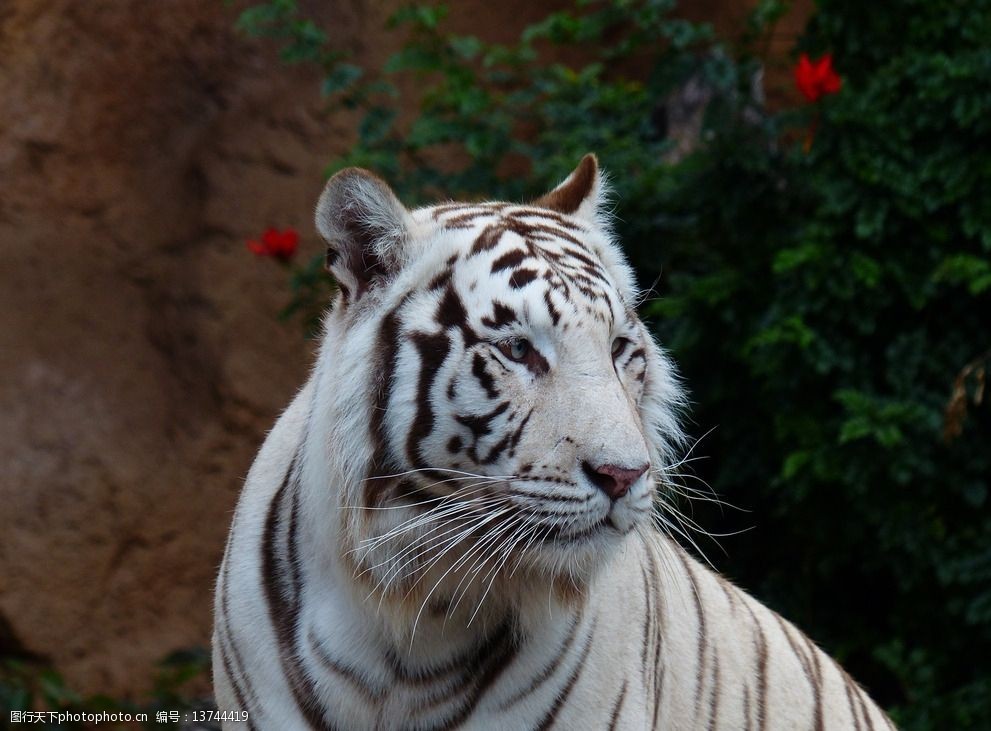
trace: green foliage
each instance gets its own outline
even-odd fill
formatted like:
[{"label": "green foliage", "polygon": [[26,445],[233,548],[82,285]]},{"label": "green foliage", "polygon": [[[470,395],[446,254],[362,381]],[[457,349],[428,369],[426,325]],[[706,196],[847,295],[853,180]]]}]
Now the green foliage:
[{"label": "green foliage", "polygon": [[[991,416],[983,398],[991,315],[991,1],[903,0],[887,3],[822,0],[797,50],[831,54],[844,83],[840,93],[791,111],[769,112],[754,91],[761,50],[789,3],[760,1],[737,47],[726,48],[707,27],[678,19],[669,0],[586,1],[528,27],[516,44],[500,45],[444,31],[444,9],[412,5],[393,20],[409,41],[386,65],[382,78],[413,77],[417,91],[411,100],[391,94],[404,85],[381,81],[358,102],[366,112],[354,149],[330,169],[352,164],[375,168],[411,203],[450,197],[519,198],[538,194],[569,171],[584,152],[594,149],[613,178],[617,209],[616,229],[644,284],[657,283],[642,311],[676,359],[695,397],[693,422],[700,435],[716,427],[695,451],[709,456],[697,475],[747,514],[696,509],[695,520],[715,532],[757,528],[723,542],[728,556],[710,551],[719,568],[793,619],[847,665],[906,729],[991,728],[991,448]],[[679,149],[679,89],[704,91],[694,150]],[[419,110],[411,122],[397,112],[402,108]]]}]

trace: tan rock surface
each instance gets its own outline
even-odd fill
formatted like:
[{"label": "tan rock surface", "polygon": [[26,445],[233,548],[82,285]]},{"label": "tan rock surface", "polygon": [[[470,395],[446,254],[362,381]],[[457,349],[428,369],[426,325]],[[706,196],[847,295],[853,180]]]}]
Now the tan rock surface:
[{"label": "tan rock surface", "polygon": [[[0,10],[0,171],[0,456],[0,612],[10,631],[6,643],[54,661],[74,686],[90,692],[129,692],[149,685],[155,661],[176,647],[208,643],[212,583],[235,495],[263,433],[304,377],[310,352],[297,323],[279,323],[274,316],[287,297],[284,271],[246,253],[243,241],[268,225],[295,226],[304,234],[304,256],[318,249],[309,219],[325,165],[346,144],[345,125],[323,116],[314,73],[277,64],[266,44],[248,42],[231,31],[235,11],[220,3],[195,0],[95,2],[7,0]],[[372,15],[349,6],[335,12],[334,28],[357,36]]]}]

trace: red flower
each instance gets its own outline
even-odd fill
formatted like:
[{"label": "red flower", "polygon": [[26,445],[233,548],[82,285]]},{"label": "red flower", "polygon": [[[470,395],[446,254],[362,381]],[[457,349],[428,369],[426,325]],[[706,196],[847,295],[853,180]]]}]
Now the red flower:
[{"label": "red flower", "polygon": [[808,101],[815,102],[824,95],[833,94],[840,90],[842,83],[842,78],[833,70],[831,54],[826,54],[815,61],[810,60],[807,54],[802,54],[795,69],[795,80],[798,88]]},{"label": "red flower", "polygon": [[248,249],[257,256],[270,256],[283,261],[288,261],[296,251],[299,241],[299,235],[297,231],[291,228],[280,231],[274,228],[268,228],[262,233],[261,241],[251,240],[246,241]]}]

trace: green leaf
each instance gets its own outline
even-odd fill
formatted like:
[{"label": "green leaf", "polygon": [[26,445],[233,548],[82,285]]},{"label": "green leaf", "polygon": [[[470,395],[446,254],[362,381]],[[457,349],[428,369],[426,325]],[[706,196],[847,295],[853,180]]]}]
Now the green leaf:
[{"label": "green leaf", "polygon": [[333,69],[324,79],[321,90],[324,95],[331,95],[346,90],[350,87],[362,77],[364,72],[362,68],[352,64],[345,63],[335,64]]}]

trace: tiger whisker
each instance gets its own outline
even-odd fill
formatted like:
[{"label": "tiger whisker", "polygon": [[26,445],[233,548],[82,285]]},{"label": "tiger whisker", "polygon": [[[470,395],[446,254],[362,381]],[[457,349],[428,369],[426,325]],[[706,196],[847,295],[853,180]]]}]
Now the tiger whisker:
[{"label": "tiger whisker", "polygon": [[[410,639],[410,648],[411,650],[415,639],[416,631],[421,617],[424,610],[428,604],[431,597],[447,576],[454,568],[454,564],[446,569],[429,590],[425,596],[418,611],[413,623]],[[469,551],[469,555],[480,548],[480,545],[476,542]],[[436,564],[443,556],[443,554],[431,562],[430,567]],[[424,572],[417,581],[416,584],[427,574]]]},{"label": "tiger whisker", "polygon": [[[405,521],[393,528],[387,533],[375,538],[363,540],[353,551],[361,551],[363,557],[387,544],[398,542],[408,536],[416,536],[418,531],[427,528],[427,535],[439,525],[448,522],[452,519],[471,516],[490,505],[498,504],[491,496],[480,496],[456,503],[446,505],[433,511],[429,517],[423,516]],[[418,540],[425,534],[421,534],[417,539]]]},{"label": "tiger whisker", "polygon": [[[390,557],[384,561],[365,570],[371,570],[391,562],[396,562],[412,551],[419,549],[423,550],[429,547],[433,542],[441,540],[443,536],[461,528],[465,520],[485,514],[478,511],[499,503],[491,497],[482,497],[454,505],[418,525],[407,527],[400,533],[396,534],[393,538],[398,538],[423,525],[430,526],[428,530],[418,536],[398,554]],[[377,539],[375,545],[369,546],[364,555],[382,545],[381,539]],[[446,528],[453,523],[457,523],[456,527],[447,529],[436,535],[431,535],[441,529]]]},{"label": "tiger whisker", "polygon": [[509,574],[512,576],[516,569],[520,566],[522,559],[526,556],[529,549],[533,544],[540,532],[541,528],[545,528],[548,532],[551,529],[534,520],[532,512],[527,516],[528,524],[526,528],[520,536],[521,541],[526,540],[521,550],[517,552],[517,558],[514,567]]},{"label": "tiger whisker", "polygon": [[[506,507],[480,516],[478,520],[470,524],[459,526],[460,532],[455,536],[443,542],[444,546],[440,552],[429,560],[420,570],[420,576],[414,584],[410,591],[423,579],[432,567],[445,558],[445,556],[467,537],[511,511]],[[488,532],[482,532],[483,537]]]},{"label": "tiger whisker", "polygon": [[[473,544],[466,552],[453,563],[449,570],[456,570],[469,560],[475,554],[481,552],[500,535],[499,528],[505,529],[507,524],[500,524],[487,529]],[[431,561],[422,573],[424,575],[445,556],[442,554]],[[505,510],[500,511],[501,515],[514,512],[508,506]],[[512,526],[515,520],[515,516],[510,518],[509,526]]]},{"label": "tiger whisker", "polygon": [[[418,569],[420,575],[407,591],[403,598],[408,598],[422,579],[437,562],[458,545],[479,526],[491,521],[499,515],[483,515],[480,520],[466,527],[462,524],[450,532],[461,530],[457,535],[446,540],[439,554],[431,559],[427,564]],[[398,576],[398,569],[391,577],[387,575],[384,579],[388,579],[386,590],[394,580],[410,576],[411,572]],[[400,570],[411,562],[418,560],[425,552],[421,550],[415,557],[402,566]],[[415,635],[415,625],[413,631]]]},{"label": "tiger whisker", "polygon": [[502,554],[501,560],[498,556],[496,561],[486,576],[481,579],[484,583],[488,577],[488,583],[481,597],[478,601],[475,609],[468,621],[467,626],[471,625],[481,609],[501,569],[512,555],[515,548],[522,540],[523,534],[512,535],[505,542],[507,545],[500,547]]},{"label": "tiger whisker", "polygon": [[[362,574],[376,569],[390,563],[396,563],[411,552],[420,549],[428,548],[433,542],[441,540],[442,536],[459,529],[465,520],[478,514],[475,509],[488,506],[483,502],[467,506],[474,510],[466,510],[461,505],[457,511],[453,509],[447,513],[436,516],[431,522],[430,529],[418,536],[398,554],[393,555],[381,562],[365,568]],[[436,535],[432,535],[437,531],[448,527],[453,523],[457,523],[456,527],[445,530]],[[364,555],[378,547],[379,543],[369,548]],[[403,564],[401,568],[408,564]]]},{"label": "tiger whisker", "polygon": [[[382,563],[394,563],[387,576],[392,575],[397,578],[401,574],[403,578],[413,572],[403,573],[406,568],[420,562],[427,553],[440,549],[442,555],[445,550],[463,539],[463,532],[471,530],[471,523],[467,523],[468,519],[484,517],[481,513],[469,516],[463,516],[446,521],[443,525],[433,528],[415,541],[399,555]],[[439,528],[443,528],[442,532],[434,534]],[[407,558],[404,562],[399,563],[403,558]]]},{"label": "tiger whisker", "polygon": [[[713,503],[723,507],[743,512],[750,512],[750,511],[735,505],[719,497],[717,493],[701,478],[695,475],[686,473],[680,473],[666,478],[660,481],[664,488],[690,501],[700,501]],[[702,484],[707,489],[703,490],[692,487],[677,481],[684,479],[693,480]]]},{"label": "tiger whisker", "polygon": [[[462,490],[478,486],[478,480],[484,480],[486,484],[495,484],[502,481],[502,478],[491,478],[480,476],[471,476],[467,477],[456,477],[435,481],[425,485],[419,486],[408,492],[421,492],[440,485],[452,482],[458,482],[470,480],[476,481],[461,487],[456,488],[448,495],[437,496],[413,503],[405,503],[401,505],[391,506],[342,505],[341,508],[352,510],[391,510],[404,509],[421,505],[437,500],[454,499],[463,494]],[[397,498],[394,496],[388,499],[392,500]]]},{"label": "tiger whisker", "polygon": [[[434,502],[451,501],[462,496],[465,493],[457,492],[454,493],[428,498],[421,501],[406,503],[400,505],[382,506],[349,506],[352,510],[383,511],[407,509],[426,505]],[[451,478],[453,479],[435,482],[411,492],[420,491],[434,487],[438,485],[457,480],[470,479],[468,478]],[[496,484],[499,480],[485,482],[485,486],[492,484]],[[476,487],[477,483],[467,486],[470,487]]]},{"label": "tiger whisker", "polygon": [[406,535],[415,533],[418,529],[429,526],[430,530],[416,539],[421,540],[435,530],[455,520],[463,519],[473,514],[473,508],[484,508],[486,498],[476,498],[475,500],[457,505],[447,506],[444,510],[439,510],[432,516],[430,520],[410,522],[398,527],[388,534],[374,539],[368,539],[348,553],[360,554],[359,560],[363,560],[373,552],[385,545]]},{"label": "tiger whisker", "polygon": [[[466,571],[452,593],[452,597],[456,597],[463,584],[465,589],[460,598],[452,605],[451,614],[456,609],[458,604],[467,592],[470,583],[465,584],[474,574],[477,570],[481,562],[489,560],[487,557],[479,556]],[[522,524],[526,522],[527,516],[523,513],[514,510],[514,513],[507,522],[497,527],[500,533],[491,532],[497,535],[508,535]]]},{"label": "tiger whisker", "polygon": [[395,506],[398,508],[413,507],[437,500],[438,504],[424,514],[414,516],[391,529],[387,534],[363,541],[363,544],[382,542],[391,538],[394,533],[401,532],[400,528],[406,525],[420,520],[429,522],[437,510],[450,503],[455,503],[465,496],[474,494],[481,491],[492,484],[500,482],[502,478],[494,478],[481,483],[477,482],[458,488],[448,495],[428,499],[420,502],[402,506]]},{"label": "tiger whisker", "polygon": [[376,480],[398,478],[423,472],[447,473],[469,477],[502,480],[516,479],[513,475],[504,476],[482,475],[475,473],[460,470],[438,467],[430,467],[428,468],[419,468],[408,470],[398,473],[386,475],[378,475],[366,478],[360,482],[374,481]]},{"label": "tiger whisker", "polygon": [[[485,562],[497,554],[513,535],[510,531],[526,521],[526,515],[516,514],[508,524],[502,526],[502,533],[493,533],[493,539],[488,542],[493,544],[497,538],[502,538],[501,542],[492,550],[479,556],[465,572],[463,577],[452,593],[452,598],[456,599],[452,604],[445,619],[450,618],[454,613],[461,602],[465,598],[473,580],[484,567]],[[463,584],[465,588],[458,594]]]},{"label": "tiger whisker", "polygon": [[[452,495],[447,503],[439,503],[424,514],[416,515],[392,528],[385,534],[368,539],[363,540],[359,547],[366,545],[374,547],[416,527],[420,524],[427,524],[436,519],[442,508],[446,509],[451,506],[463,506],[473,501],[460,499],[465,496],[475,494],[486,488],[487,484],[473,485],[471,490]],[[492,498],[492,496],[483,496],[483,498],[472,498],[475,500]]]},{"label": "tiger whisker", "polygon": [[708,565],[715,570],[715,567],[695,541],[683,528],[679,520],[679,525],[674,524],[664,518],[664,513],[660,511],[655,512],[655,521],[660,521],[657,525],[664,533],[673,538],[671,531],[688,541]]}]

